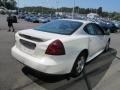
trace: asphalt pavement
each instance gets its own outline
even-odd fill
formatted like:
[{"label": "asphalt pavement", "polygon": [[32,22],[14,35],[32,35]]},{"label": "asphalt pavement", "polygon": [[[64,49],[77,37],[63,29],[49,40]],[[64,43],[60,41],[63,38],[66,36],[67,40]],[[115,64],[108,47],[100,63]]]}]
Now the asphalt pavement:
[{"label": "asphalt pavement", "polygon": [[112,37],[111,40],[112,38],[111,43],[111,47],[115,48],[117,50],[117,54],[111,65],[109,69],[105,75],[102,79],[96,86],[93,90],[120,90],[120,33],[115,33],[117,34],[112,34],[111,37]]},{"label": "asphalt pavement", "polygon": [[[62,77],[53,76],[55,77],[50,76],[49,78],[47,75],[47,77],[38,72],[36,72],[25,66],[21,64],[11,56],[11,48],[14,44],[15,40],[14,39],[14,33],[12,32],[7,32],[8,29],[6,21],[6,16],[1,16],[0,14],[0,90],[88,90],[86,83],[83,77],[83,74],[77,78],[72,78],[69,80],[65,77],[60,76]],[[111,42],[111,48],[108,52],[104,53],[103,53],[97,57],[91,62],[87,64],[85,70],[86,70],[86,74],[91,87],[94,90],[120,90],[120,79],[119,81],[120,75],[120,68],[119,70],[120,64],[120,60],[114,56],[120,56],[120,46],[119,48],[120,42],[120,33],[115,33],[117,34],[111,34],[112,39]],[[34,27],[35,26],[39,24],[34,24],[30,22],[22,21],[24,20],[19,20],[18,23],[14,24],[16,31]],[[117,49],[117,53],[116,51]]]}]

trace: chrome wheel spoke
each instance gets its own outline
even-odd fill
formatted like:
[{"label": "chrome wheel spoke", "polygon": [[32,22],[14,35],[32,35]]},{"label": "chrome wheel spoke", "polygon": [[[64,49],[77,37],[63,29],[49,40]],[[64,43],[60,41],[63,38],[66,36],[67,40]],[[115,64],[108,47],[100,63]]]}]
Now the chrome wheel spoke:
[{"label": "chrome wheel spoke", "polygon": [[77,68],[76,69],[79,74],[83,69],[84,67],[84,57],[81,57],[77,64]]}]

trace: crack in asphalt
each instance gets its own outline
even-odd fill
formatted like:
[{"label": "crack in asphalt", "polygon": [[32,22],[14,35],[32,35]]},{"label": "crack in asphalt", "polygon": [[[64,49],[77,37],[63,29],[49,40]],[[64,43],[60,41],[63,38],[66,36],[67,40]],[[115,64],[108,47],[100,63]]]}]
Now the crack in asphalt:
[{"label": "crack in asphalt", "polygon": [[111,51],[110,50],[110,54],[119,60],[120,60],[120,57],[116,56],[118,55],[113,55]]},{"label": "crack in asphalt", "polygon": [[38,79],[34,81],[24,85],[13,89],[9,89],[12,90],[20,90],[33,84],[36,82],[40,81]]}]

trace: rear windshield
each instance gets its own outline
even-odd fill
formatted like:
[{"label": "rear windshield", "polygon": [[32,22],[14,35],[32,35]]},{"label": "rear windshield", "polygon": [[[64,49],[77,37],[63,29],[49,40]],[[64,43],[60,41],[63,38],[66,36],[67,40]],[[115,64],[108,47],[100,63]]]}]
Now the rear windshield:
[{"label": "rear windshield", "polygon": [[73,21],[65,20],[55,20],[50,22],[49,22],[45,24],[40,25],[34,28],[36,30],[47,32],[61,34],[65,35],[69,35],[76,31],[80,26],[81,28],[82,22]]}]

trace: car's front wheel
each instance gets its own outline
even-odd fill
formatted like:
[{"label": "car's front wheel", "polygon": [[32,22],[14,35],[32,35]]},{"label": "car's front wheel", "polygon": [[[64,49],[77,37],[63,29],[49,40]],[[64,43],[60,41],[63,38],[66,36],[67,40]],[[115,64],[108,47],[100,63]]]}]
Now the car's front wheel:
[{"label": "car's front wheel", "polygon": [[76,77],[80,75],[83,70],[85,66],[86,59],[86,55],[83,53],[79,55],[75,62],[71,73],[72,77]]}]

